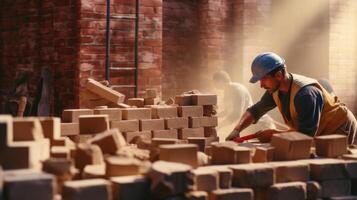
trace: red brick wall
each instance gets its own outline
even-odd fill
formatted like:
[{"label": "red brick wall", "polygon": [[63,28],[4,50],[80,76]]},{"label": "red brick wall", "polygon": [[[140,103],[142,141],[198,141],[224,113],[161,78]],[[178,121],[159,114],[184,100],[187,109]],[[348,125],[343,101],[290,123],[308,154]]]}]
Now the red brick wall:
[{"label": "red brick wall", "polygon": [[[162,39],[162,0],[141,0],[140,10],[139,31],[139,57],[138,84],[139,96],[141,96],[146,88],[157,88],[159,95],[161,91]],[[106,23],[105,19],[106,11],[106,0],[82,0],[80,24],[81,32],[80,57],[80,70],[79,74],[80,80],[80,88],[84,86],[86,78],[91,77],[98,80],[103,80],[105,77],[105,33]],[[112,68],[134,67],[134,30],[135,24],[134,20],[121,20],[113,19],[111,22],[111,58],[110,83],[114,86],[116,90],[125,94],[129,97],[133,97],[134,93],[134,89],[115,87],[119,85],[134,85],[134,70],[116,70]],[[111,15],[131,14],[135,14],[135,0],[111,0]],[[81,99],[81,105],[86,105],[86,99]]]},{"label": "red brick wall", "polygon": [[32,72],[29,87],[31,96],[34,97],[36,90],[36,86],[43,68],[48,67],[53,77],[53,86],[51,90],[52,99],[51,106],[52,113],[58,114],[65,107],[73,107],[78,106],[78,96],[76,96],[78,87],[76,87],[78,78],[77,73],[78,34],[77,23],[79,3],[75,1],[60,1],[46,0],[42,1],[28,0],[15,1],[5,0],[0,2],[1,23],[0,26],[1,41],[0,50],[0,88],[7,91],[13,84],[16,71],[23,70]]}]

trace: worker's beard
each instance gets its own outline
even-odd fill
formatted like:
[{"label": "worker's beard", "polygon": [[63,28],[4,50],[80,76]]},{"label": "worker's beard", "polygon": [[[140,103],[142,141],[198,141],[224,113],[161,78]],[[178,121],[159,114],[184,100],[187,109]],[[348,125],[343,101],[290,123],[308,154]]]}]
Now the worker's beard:
[{"label": "worker's beard", "polygon": [[267,89],[270,94],[272,94],[277,91],[279,90],[281,83],[280,81],[276,80],[275,79],[275,84],[273,88],[269,88]]}]

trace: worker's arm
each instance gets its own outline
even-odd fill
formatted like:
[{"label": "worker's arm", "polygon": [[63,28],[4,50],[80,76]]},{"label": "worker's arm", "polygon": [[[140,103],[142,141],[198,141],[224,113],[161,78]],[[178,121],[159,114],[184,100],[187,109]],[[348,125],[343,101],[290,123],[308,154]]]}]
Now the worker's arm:
[{"label": "worker's arm", "polygon": [[226,139],[227,140],[231,140],[236,137],[238,137],[240,136],[239,133],[250,125],[254,123],[255,121],[255,120],[252,114],[248,111],[246,111],[241,118],[237,125],[236,125],[234,129],[231,133]]}]

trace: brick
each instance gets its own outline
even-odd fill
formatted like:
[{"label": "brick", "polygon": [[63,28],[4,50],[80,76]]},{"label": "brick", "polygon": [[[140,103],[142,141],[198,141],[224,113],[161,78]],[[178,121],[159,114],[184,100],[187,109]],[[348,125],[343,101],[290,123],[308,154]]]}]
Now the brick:
[{"label": "brick", "polygon": [[110,182],[104,179],[87,179],[89,180],[84,180],[68,181],[64,183],[62,194],[62,198],[65,200],[77,200],[81,199],[92,200],[102,199],[105,200],[110,200],[111,198],[111,192]]},{"label": "brick", "polygon": [[322,190],[321,193],[321,197],[324,198],[339,196],[347,196],[351,194],[351,181],[346,179],[345,180],[341,179],[342,180],[327,180],[320,182]]},{"label": "brick", "polygon": [[274,155],[274,147],[258,147],[255,150],[253,158],[252,156],[252,161],[256,163],[269,162],[273,161]]},{"label": "brick", "polygon": [[139,120],[135,120],[135,119],[133,120],[129,120],[115,121],[111,121],[110,123],[110,127],[112,128],[116,128],[121,132],[134,132],[139,131]]},{"label": "brick", "polygon": [[165,138],[178,139],[178,134],[177,129],[170,129],[168,130],[156,130],[152,131],[152,137],[155,138]]},{"label": "brick", "polygon": [[128,143],[135,143],[135,138],[140,137],[151,140],[151,136],[152,137],[151,131],[140,131],[136,132],[123,132],[123,135],[127,142]]},{"label": "brick", "polygon": [[195,94],[193,95],[192,96],[192,101],[193,105],[217,105],[217,95],[209,94]]},{"label": "brick", "polygon": [[190,182],[187,173],[193,168],[189,165],[179,163],[162,161],[158,161],[153,163],[147,175],[152,181],[151,188],[151,192],[155,198],[164,199],[171,196],[183,194],[189,190],[188,186]]},{"label": "brick", "polygon": [[65,123],[79,123],[79,116],[84,115],[91,115],[93,114],[93,110],[89,109],[64,109],[62,113],[62,122]]},{"label": "brick", "polygon": [[250,163],[251,161],[251,152],[249,148],[237,146],[234,142],[225,142],[223,143],[218,143],[212,144],[212,164],[233,164]]},{"label": "brick", "polygon": [[154,89],[146,89],[145,92],[145,98],[156,98],[157,97],[157,93],[156,89],[152,88]]},{"label": "brick", "polygon": [[270,199],[279,200],[287,200],[285,199],[294,200],[299,200],[306,199],[306,183],[300,182],[291,182],[287,183],[280,183],[272,185],[269,189],[269,197]]},{"label": "brick", "polygon": [[357,155],[355,154],[345,154],[341,156],[343,157],[342,158],[346,160],[357,160]]},{"label": "brick", "polygon": [[119,129],[111,129],[107,131],[99,134],[98,134],[89,140],[88,139],[88,143],[98,145],[101,149],[104,155],[105,154],[115,154],[119,149],[120,148],[126,145],[127,145],[126,141],[122,134],[117,130]]},{"label": "brick", "polygon": [[188,142],[188,143],[192,144],[196,144],[198,146],[198,150],[204,152],[204,150],[207,145],[207,139],[204,137],[189,137],[187,138]]},{"label": "brick", "polygon": [[79,123],[61,123],[61,136],[72,136],[79,135]]},{"label": "brick", "polygon": [[139,169],[141,162],[138,160],[134,158],[129,158],[113,156],[112,156],[105,158],[106,168],[106,177],[121,176],[138,175],[139,173]]},{"label": "brick", "polygon": [[116,104],[123,103],[126,96],[110,88],[105,86],[98,82],[92,79],[88,79],[88,81],[85,87],[90,91],[94,93],[107,100]]},{"label": "brick", "polygon": [[274,172],[272,166],[266,165],[267,164],[262,164],[258,163],[260,164],[250,164],[234,165],[230,167],[233,171],[233,175],[232,186],[235,187],[268,187],[274,184]]},{"label": "brick", "polygon": [[177,107],[171,106],[153,106],[155,107],[151,107],[152,118],[154,119],[165,118],[174,118],[178,117],[178,114]]},{"label": "brick", "polygon": [[156,105],[161,101],[159,99],[155,98],[144,98],[144,104],[147,105]]},{"label": "brick", "polygon": [[306,188],[307,198],[305,199],[309,200],[313,200],[317,199],[321,197],[321,187],[319,183],[314,181],[307,181],[306,184]]},{"label": "brick", "polygon": [[79,122],[80,134],[95,134],[103,132],[109,130],[109,122],[108,115],[83,115],[79,117]]},{"label": "brick", "polygon": [[77,147],[75,154],[75,158],[74,159],[75,167],[80,170],[83,170],[86,165],[97,165],[102,164],[104,163],[103,158],[103,154],[99,146],[91,144],[90,144],[80,143],[82,144],[78,144]]},{"label": "brick", "polygon": [[35,141],[44,138],[43,131],[42,127],[39,120],[36,118],[31,118],[13,118],[13,141]]},{"label": "brick", "polygon": [[189,137],[204,137],[204,130],[201,126],[201,128],[188,128],[178,129],[178,135],[179,139],[187,139]]},{"label": "brick", "polygon": [[55,158],[51,158],[44,161],[42,167],[42,171],[46,172],[47,173],[53,174],[58,176],[69,175],[71,174],[71,169],[72,161],[69,159]]},{"label": "brick", "polygon": [[174,138],[153,138],[152,141],[152,145],[158,147],[161,145],[170,144],[179,144],[179,140]]},{"label": "brick", "polygon": [[333,159],[313,159],[311,160],[307,160],[310,166],[310,176],[312,180],[320,181],[338,179],[347,179],[348,175],[345,168],[345,164],[343,160]]},{"label": "brick", "polygon": [[210,191],[217,190],[218,188],[219,180],[219,176],[217,171],[211,169],[203,168],[197,168],[199,169],[192,170],[190,175],[193,181],[193,190],[200,191],[205,191],[209,192]]},{"label": "brick", "polygon": [[213,191],[210,195],[209,200],[229,200],[233,199],[246,200],[253,200],[254,194],[253,195],[253,190],[248,188],[232,188],[230,189],[222,189]]},{"label": "brick", "polygon": [[233,171],[227,166],[212,165],[210,166],[200,167],[201,170],[201,168],[206,169],[211,169],[217,171],[219,176],[219,187],[220,189],[224,189],[231,188],[232,184]]},{"label": "brick", "polygon": [[305,182],[309,180],[309,166],[308,164],[304,162],[294,161],[288,161],[284,162],[273,162],[272,165],[274,169],[275,175],[275,181],[276,183],[295,182],[299,181],[301,182]]},{"label": "brick", "polygon": [[205,127],[213,127],[218,126],[218,118],[216,117],[189,117],[189,126],[190,128]]},{"label": "brick", "polygon": [[192,99],[191,95],[178,95],[176,96],[175,97],[175,103],[181,106],[184,106],[193,105],[192,103]]},{"label": "brick", "polygon": [[101,164],[97,165],[86,165],[82,173],[82,178],[85,179],[101,178],[105,178],[105,168],[106,168],[105,164]]},{"label": "brick", "polygon": [[[13,120],[11,116],[9,115],[0,115],[0,149],[2,150],[7,148],[9,142],[12,141],[13,127]],[[0,159],[1,161],[1,156]],[[0,152],[1,154],[1,150]]]},{"label": "brick", "polygon": [[[198,166],[197,153],[198,150],[197,145],[191,144],[175,144],[171,145],[160,145],[159,148],[160,150],[159,159],[165,161],[173,162],[177,162],[189,165],[195,168],[196,167]],[[174,156],[171,155],[176,155]]]},{"label": "brick", "polygon": [[114,177],[109,180],[112,182],[113,194],[114,199],[129,200],[140,200],[147,199],[147,198],[150,194],[150,182],[148,179],[141,175],[138,175],[134,176],[130,176]]},{"label": "brick", "polygon": [[161,130],[165,129],[165,123],[164,119],[141,119],[143,120],[139,120],[140,127],[140,131],[148,131],[157,130]]},{"label": "brick", "polygon": [[331,157],[331,158],[340,156],[346,153],[347,153],[347,136],[343,135],[324,135],[326,136],[321,136],[315,137],[315,141],[316,153],[318,156],[325,157]]},{"label": "brick", "polygon": [[188,118],[185,118],[180,117],[176,118],[166,118],[165,121],[165,129],[175,129],[188,128]]},{"label": "brick", "polygon": [[180,106],[178,107],[177,108],[178,112],[178,116],[181,117],[202,117],[203,115],[203,107],[201,106]]},{"label": "brick", "polygon": [[122,109],[122,117],[124,120],[139,119],[151,119],[151,109],[149,108],[130,108],[126,109]]},{"label": "brick", "polygon": [[44,137],[50,139],[50,140],[59,139],[61,136],[61,119],[57,117],[41,117],[37,119],[39,119],[43,132]]},{"label": "brick", "polygon": [[107,108],[105,109],[94,109],[93,111],[95,115],[104,115],[104,114],[108,115],[110,121],[118,121],[122,119],[122,116],[121,109],[117,108]]},{"label": "brick", "polygon": [[287,160],[308,159],[310,156],[310,150],[313,140],[312,138],[303,134],[296,132],[288,132],[286,133],[281,133],[273,135],[272,139],[271,140],[271,144],[274,148],[275,146],[274,155],[274,160]]},{"label": "brick", "polygon": [[52,199],[54,194],[54,185],[55,177],[52,175],[46,173],[34,171],[34,170],[23,169],[21,170],[9,170],[4,173],[4,188],[3,195],[4,199],[11,200],[19,200],[17,199],[25,200],[36,199],[41,200],[45,200]]},{"label": "brick", "polygon": [[208,193],[203,191],[191,191],[187,193],[186,194],[185,196],[187,200],[208,200]]},{"label": "brick", "polygon": [[58,158],[69,159],[70,157],[70,149],[66,147],[60,146],[52,146],[50,152],[50,156],[53,158]]},{"label": "brick", "polygon": [[144,107],[145,103],[144,105],[144,98],[131,98],[127,99],[127,104],[133,106],[135,106],[139,108]]}]

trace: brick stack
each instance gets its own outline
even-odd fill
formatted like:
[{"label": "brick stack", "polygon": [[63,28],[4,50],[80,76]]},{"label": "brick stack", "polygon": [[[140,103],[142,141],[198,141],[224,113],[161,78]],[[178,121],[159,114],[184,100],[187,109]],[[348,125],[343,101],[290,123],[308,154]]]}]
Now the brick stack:
[{"label": "brick stack", "polygon": [[[103,106],[92,109],[72,109],[63,111],[62,124],[59,118],[13,118],[9,116],[0,116],[0,164],[5,171],[0,170],[0,197],[11,200],[16,199],[27,199],[30,190],[37,199],[51,199],[55,196],[60,196],[64,199],[125,199],[136,200],[150,199],[167,200],[171,199],[208,200],[231,199],[263,200],[268,199],[339,199],[343,198],[352,199],[356,198],[357,162],[353,157],[354,149],[349,149],[346,144],[346,136],[335,135],[312,138],[296,132],[281,133],[273,136],[270,144],[248,143],[239,144],[232,142],[212,142],[216,137],[213,130],[216,124],[213,109],[215,102],[214,95],[190,94],[176,97],[176,105],[147,105],[143,107],[111,108]],[[315,153],[320,159],[311,159],[311,153]],[[195,129],[202,130],[196,135]],[[315,139],[315,148],[311,146]]]}]

